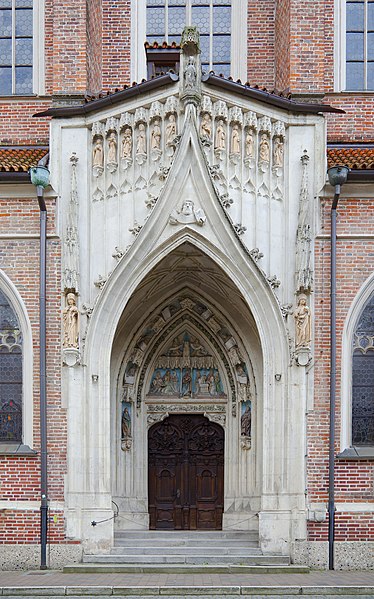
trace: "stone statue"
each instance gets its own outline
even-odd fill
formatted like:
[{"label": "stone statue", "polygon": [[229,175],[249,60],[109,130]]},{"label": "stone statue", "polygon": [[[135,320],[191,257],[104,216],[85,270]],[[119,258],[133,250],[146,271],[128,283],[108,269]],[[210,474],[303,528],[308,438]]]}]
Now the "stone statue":
[{"label": "stone statue", "polygon": [[249,158],[252,158],[254,154],[254,138],[253,131],[252,129],[248,129],[246,134],[245,147],[245,156]]},{"label": "stone statue", "polygon": [[153,126],[151,136],[151,149],[154,150],[160,150],[161,137],[160,120],[156,119]]},{"label": "stone statue", "polygon": [[109,135],[108,140],[108,163],[115,164],[117,163],[117,143],[116,134],[113,132]]},{"label": "stone statue", "polygon": [[196,83],[196,70],[195,61],[194,57],[191,56],[188,61],[184,74],[185,89],[191,89],[195,87]]},{"label": "stone statue", "polygon": [[129,412],[129,408],[125,406],[123,410],[121,424],[121,436],[122,440],[124,440],[130,437],[131,437],[131,417]]},{"label": "stone statue", "polygon": [[274,166],[281,167],[283,166],[283,155],[284,145],[281,139],[277,137],[274,139],[273,158],[273,162]]},{"label": "stone statue", "polygon": [[241,416],[241,436],[251,437],[251,407],[249,402],[246,402],[245,406],[246,406]]},{"label": "stone statue", "polygon": [[215,149],[218,150],[224,150],[226,146],[226,134],[224,125],[224,121],[222,119],[218,121],[215,138]]},{"label": "stone statue", "polygon": [[234,154],[240,154],[240,149],[241,151],[240,144],[241,140],[240,135],[240,133],[238,124],[234,124],[232,129],[231,140],[231,153]]},{"label": "stone statue", "polygon": [[203,210],[194,208],[194,201],[187,199],[183,203],[180,209],[173,209],[170,215],[169,219],[169,223],[173,225],[180,224],[184,224],[195,223],[199,225],[199,226],[203,226],[206,220],[205,214]]},{"label": "stone statue", "polygon": [[93,149],[93,166],[96,167],[103,167],[103,142],[101,137],[98,137],[95,142]]},{"label": "stone statue", "polygon": [[125,131],[124,132],[124,136],[122,142],[122,157],[123,159],[127,159],[131,158],[132,152],[132,132],[130,127],[126,127]]},{"label": "stone statue", "polygon": [[201,136],[209,139],[211,138],[212,128],[211,130],[212,124],[211,118],[208,113],[204,113],[201,123]]},{"label": "stone statue", "polygon": [[63,348],[78,348],[79,328],[79,314],[78,309],[76,305],[76,297],[74,293],[68,293],[66,298],[67,304],[66,308],[63,311],[63,323],[64,331]]},{"label": "stone statue", "polygon": [[295,323],[296,349],[301,348],[309,348],[311,340],[311,311],[306,302],[307,297],[303,294],[301,294],[298,299],[297,307],[294,313]]},{"label": "stone statue", "polygon": [[264,162],[269,162],[270,160],[270,146],[269,142],[268,137],[265,132],[261,136],[260,143],[260,147],[259,152],[260,156],[260,160]]},{"label": "stone statue", "polygon": [[141,154],[145,155],[146,153],[146,134],[144,122],[139,124],[137,139],[136,148],[136,154]]},{"label": "stone statue", "polygon": [[169,121],[166,127],[166,144],[171,145],[176,136],[176,122],[175,115],[170,113],[169,117]]}]

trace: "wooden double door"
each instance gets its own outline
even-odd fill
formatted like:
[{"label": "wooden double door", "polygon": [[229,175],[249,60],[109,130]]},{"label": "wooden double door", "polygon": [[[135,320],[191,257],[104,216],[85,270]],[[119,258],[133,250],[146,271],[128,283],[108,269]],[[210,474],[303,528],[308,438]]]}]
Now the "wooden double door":
[{"label": "wooden double door", "polygon": [[222,530],[224,462],[224,429],[201,415],[173,415],[151,427],[148,434],[149,500],[150,528],[184,530],[207,529]]}]

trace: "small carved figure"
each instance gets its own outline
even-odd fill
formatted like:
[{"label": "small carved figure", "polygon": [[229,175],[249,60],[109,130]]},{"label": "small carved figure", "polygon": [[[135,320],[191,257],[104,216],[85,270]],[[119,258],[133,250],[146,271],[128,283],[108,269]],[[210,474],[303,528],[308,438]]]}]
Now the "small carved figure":
[{"label": "small carved figure", "polygon": [[196,81],[196,72],[195,61],[194,57],[191,56],[186,67],[184,75],[185,89],[191,89],[195,87]]},{"label": "small carved figure", "polygon": [[117,162],[117,143],[116,134],[113,132],[109,135],[108,140],[108,163],[116,164]]},{"label": "small carved figure", "polygon": [[201,209],[194,209],[194,201],[187,199],[183,203],[180,209],[173,209],[170,215],[169,219],[169,223],[174,225],[179,224],[196,223],[201,226],[205,224],[206,218],[204,211]]},{"label": "small carved figure", "polygon": [[251,437],[251,407],[249,401],[246,405],[245,409],[241,416],[241,436]]},{"label": "small carved figure", "polygon": [[303,294],[301,294],[298,299],[297,307],[294,313],[295,323],[296,344],[296,348],[309,348],[311,340],[311,311],[306,302],[306,296]]},{"label": "small carved figure", "polygon": [[63,311],[63,321],[64,331],[63,348],[78,348],[79,326],[79,314],[78,309],[76,305],[76,298],[74,293],[68,293],[66,298],[67,302],[67,306]]},{"label": "small carved figure", "polygon": [[132,132],[130,127],[126,127],[125,131],[124,132],[124,136],[122,142],[122,158],[126,159],[131,158],[132,150]]},{"label": "small carved figure", "polygon": [[247,129],[245,145],[245,153],[246,157],[250,158],[253,157],[254,153],[254,139],[253,130],[251,129]]},{"label": "small carved figure", "polygon": [[284,148],[282,140],[280,138],[276,137],[274,141],[273,158],[273,162],[274,166],[280,167],[283,166],[283,152]]},{"label": "small carved figure", "polygon": [[166,127],[166,144],[170,145],[172,143],[176,136],[176,122],[175,115],[170,113],[169,117],[169,121]]},{"label": "small carved figure", "polygon": [[238,124],[234,124],[233,129],[232,127],[231,142],[231,153],[234,154],[239,154],[240,152],[240,143],[241,141],[239,128]]},{"label": "small carved figure", "polygon": [[146,154],[146,135],[144,122],[139,124],[137,139],[136,148],[136,154]]},{"label": "small carved figure", "polygon": [[96,167],[103,167],[103,142],[101,137],[98,137],[95,142],[93,149],[93,166]]},{"label": "small carved figure", "polygon": [[159,150],[160,148],[161,138],[161,134],[160,123],[159,119],[156,119],[153,126],[151,136],[151,149],[154,150]]},{"label": "small carved figure", "polygon": [[226,133],[223,120],[219,120],[216,131],[215,142],[215,149],[218,150],[224,150],[226,146]]},{"label": "small carved figure", "polygon": [[212,128],[211,130],[212,122],[210,115],[208,113],[204,113],[201,123],[201,134],[203,137],[207,137],[209,140],[211,137]]},{"label": "small carved figure", "polygon": [[131,437],[131,418],[128,407],[125,406],[123,410],[121,424],[121,435],[122,439],[126,439],[130,437]]},{"label": "small carved figure", "polygon": [[260,151],[259,149],[260,156],[260,160],[264,162],[269,162],[270,158],[270,146],[269,142],[268,137],[265,132],[261,135],[260,144]]}]

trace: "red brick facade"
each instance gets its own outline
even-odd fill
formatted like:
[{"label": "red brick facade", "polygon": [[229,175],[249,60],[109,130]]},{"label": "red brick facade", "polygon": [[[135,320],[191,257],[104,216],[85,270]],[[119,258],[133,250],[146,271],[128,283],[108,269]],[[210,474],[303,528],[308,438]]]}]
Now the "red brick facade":
[{"label": "red brick facade", "polygon": [[[45,96],[25,98],[0,97],[0,144],[4,146],[49,145],[49,119],[33,118],[34,114],[69,96],[80,96],[113,90],[130,83],[131,53],[135,51],[131,33],[131,0],[45,0]],[[305,95],[343,109],[347,113],[327,115],[328,142],[374,142],[373,128],[374,94],[334,93],[334,0],[248,0],[248,81],[253,85],[291,92],[294,96]],[[307,418],[308,454],[307,501],[326,504],[328,493],[329,386],[330,200],[322,199],[320,206],[320,229],[315,244],[314,335],[314,405]],[[38,300],[39,270],[39,211],[31,189],[29,197],[0,197],[0,267],[17,289],[26,306],[31,323],[34,349],[34,395],[33,449],[39,450],[39,378],[39,323]],[[58,236],[55,216],[56,200],[48,200],[48,233],[47,378],[49,463],[49,495],[52,502],[64,502],[64,477],[66,473],[67,434],[66,410],[61,405],[60,373],[61,368],[61,311],[61,241]],[[342,334],[347,315],[362,284],[374,270],[374,212],[371,198],[343,197],[338,207],[338,235],[345,235],[338,242],[338,298],[337,332],[338,348],[336,453],[340,451],[340,415]],[[0,500],[39,501],[39,454],[28,456],[0,456]],[[339,459],[336,466],[336,503],[374,502],[374,472],[372,459],[360,461]],[[39,509],[32,511],[8,511],[0,514],[0,543],[39,543]],[[374,512],[338,512],[336,516],[336,540],[374,540]],[[66,542],[62,511],[51,512],[50,542]],[[326,541],[328,523],[308,522],[308,533],[310,541]],[[349,238],[353,234],[369,234],[370,238]]]}]

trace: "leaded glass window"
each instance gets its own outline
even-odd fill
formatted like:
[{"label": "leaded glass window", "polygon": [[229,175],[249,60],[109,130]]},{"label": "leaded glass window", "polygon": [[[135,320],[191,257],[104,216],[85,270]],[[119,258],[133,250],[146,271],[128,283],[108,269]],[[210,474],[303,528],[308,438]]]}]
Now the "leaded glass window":
[{"label": "leaded glass window", "polygon": [[374,90],[374,0],[346,0],[346,89],[354,91],[357,90]]},{"label": "leaded glass window", "polygon": [[33,93],[33,82],[32,78],[33,70],[33,0],[0,0],[0,95],[28,95]]},{"label": "leaded glass window", "polygon": [[0,441],[7,441],[22,442],[22,336],[19,324],[18,319],[5,294],[0,289]]},{"label": "leaded glass window", "polygon": [[202,67],[204,71],[214,70],[217,74],[230,75],[231,50],[231,1],[223,0],[147,0],[147,41],[151,44],[156,41],[160,44],[164,41],[179,43],[181,33],[185,25],[196,25],[200,34]]},{"label": "leaded glass window", "polygon": [[374,445],[374,294],[366,305],[357,324],[354,336],[354,341],[352,371],[352,445]]}]

